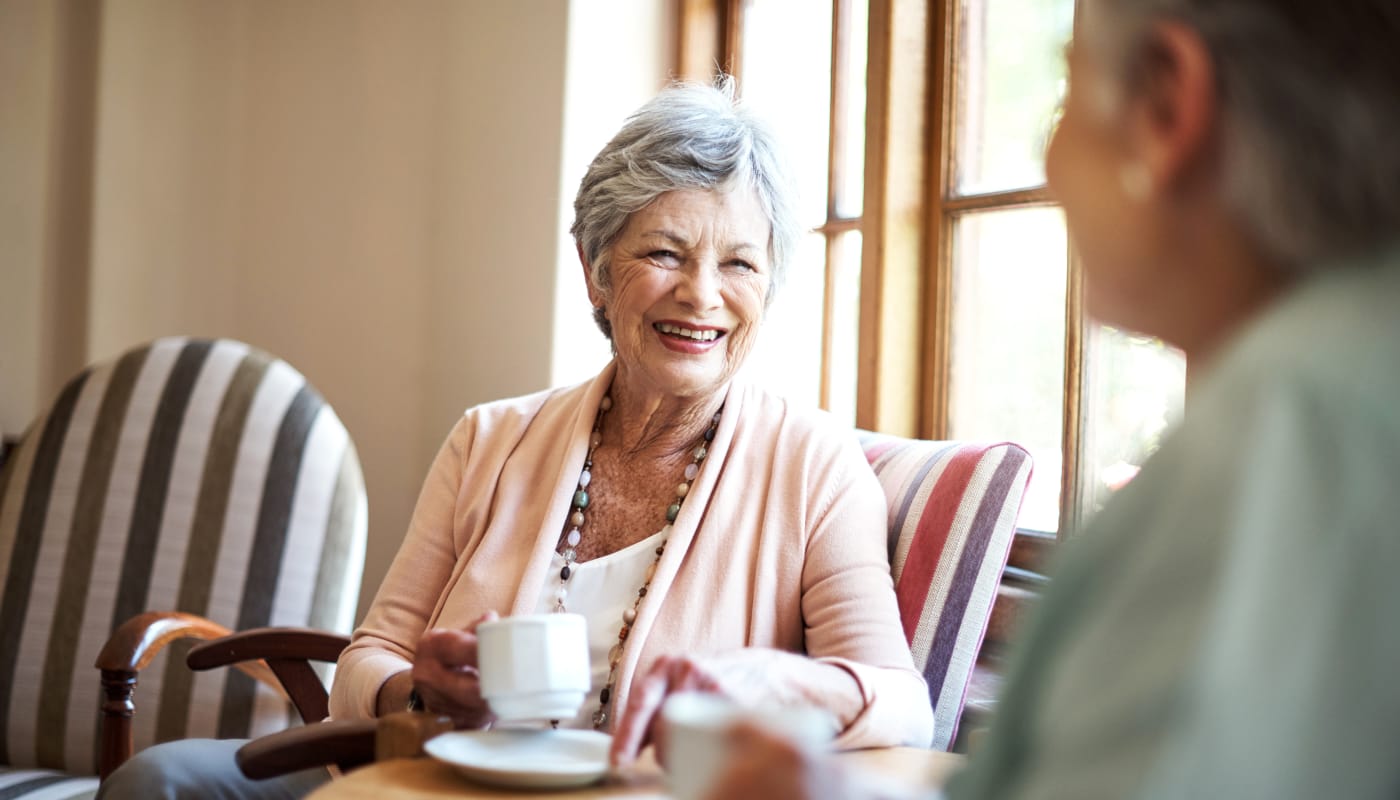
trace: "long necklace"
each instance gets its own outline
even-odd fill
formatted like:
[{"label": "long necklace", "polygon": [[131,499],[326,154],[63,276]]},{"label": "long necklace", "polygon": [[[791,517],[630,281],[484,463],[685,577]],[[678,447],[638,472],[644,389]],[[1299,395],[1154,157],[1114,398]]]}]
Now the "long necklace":
[{"label": "long necklace", "polygon": [[[655,549],[655,559],[649,567],[632,605],[624,611],[617,641],[609,651],[609,673],[604,685],[599,694],[599,705],[592,717],[593,728],[601,729],[606,725],[615,682],[624,647],[636,618],[638,608],[647,594],[675,520],[713,440],[723,408],[713,415],[709,425],[691,452],[692,461],[683,470],[684,479],[677,485],[674,502],[667,506],[661,540]],[[574,494],[563,540],[564,546],[560,552],[564,562],[559,574],[560,584],[555,596],[554,613],[565,613],[569,580],[577,568],[576,549],[582,538],[582,530],[587,520],[585,512],[590,504],[589,490],[594,455],[602,440],[601,428],[604,415],[613,406],[610,396],[604,394],[595,419],[585,463]]]}]

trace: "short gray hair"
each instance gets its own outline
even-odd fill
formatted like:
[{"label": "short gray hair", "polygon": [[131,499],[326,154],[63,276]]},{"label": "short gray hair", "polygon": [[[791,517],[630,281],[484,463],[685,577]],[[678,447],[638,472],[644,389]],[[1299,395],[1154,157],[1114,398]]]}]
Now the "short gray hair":
[{"label": "short gray hair", "polygon": [[1304,269],[1383,247],[1400,235],[1400,31],[1400,4],[1393,0],[1087,0],[1080,34],[1094,51],[1106,56],[1121,89],[1131,90],[1142,69],[1147,32],[1154,22],[1169,20],[1183,24],[1200,36],[1214,61],[1221,110],[1223,198],[1267,251],[1291,268]]},{"label": "short gray hair", "polygon": [[[630,216],[666,192],[681,189],[713,189],[747,185],[754,189],[771,226],[768,254],[771,267],[769,303],[780,286],[802,230],[797,218],[795,191],[791,174],[774,135],[765,123],[737,97],[733,78],[720,74],[713,84],[673,83],[631,115],[621,129],[593,159],[581,183],[574,202],[575,218],[570,230],[590,266],[590,281],[605,294],[611,289],[609,251]],[[610,326],[599,309],[594,316],[603,332],[611,339]]]}]

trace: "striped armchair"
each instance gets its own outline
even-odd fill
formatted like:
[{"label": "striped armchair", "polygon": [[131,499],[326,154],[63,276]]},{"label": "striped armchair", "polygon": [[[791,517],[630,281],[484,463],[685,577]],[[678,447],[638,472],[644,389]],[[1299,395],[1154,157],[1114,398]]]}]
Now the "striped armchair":
[{"label": "striped armchair", "polygon": [[[955,742],[973,672],[1011,544],[1032,465],[1029,452],[1015,444],[916,440],[861,431],[859,435],[863,450],[886,494],[889,510],[887,536],[899,609],[915,662],[926,677],[935,720],[932,748],[948,750]],[[420,754],[423,741],[451,728],[450,720],[416,712],[401,712],[377,719],[332,721],[279,732],[250,742],[238,751],[239,768],[250,778],[263,779],[331,762],[347,770],[386,756]]]},{"label": "striped armchair", "polygon": [[[134,349],[73,378],[6,461],[0,484],[0,796],[82,797],[135,747],[188,736],[253,737],[286,727],[292,714],[272,672],[294,675],[276,659],[245,664],[243,669],[193,673],[184,664],[192,641],[265,626],[291,626],[349,632],[358,598],[366,533],[366,500],[359,463],[348,433],[329,405],[291,365],[236,341],[165,338]],[[104,663],[105,703],[94,666],[101,652]],[[133,716],[131,694],[139,670],[139,715]]]},{"label": "striped armchair", "polygon": [[915,663],[927,679],[935,724],[931,748],[947,750],[953,747],[975,666],[1014,535],[1021,502],[1033,467],[1029,453],[1018,445],[918,440],[861,432],[861,444],[886,494],[889,507],[888,545],[898,604]]}]

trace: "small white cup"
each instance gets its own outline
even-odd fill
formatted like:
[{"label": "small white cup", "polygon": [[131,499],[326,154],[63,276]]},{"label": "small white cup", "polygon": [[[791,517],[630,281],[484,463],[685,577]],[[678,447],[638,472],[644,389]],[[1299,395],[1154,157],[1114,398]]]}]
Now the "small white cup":
[{"label": "small white cup", "polygon": [[481,623],[477,627],[479,676],[482,695],[499,721],[570,719],[578,713],[590,688],[590,670],[586,620],[581,614],[551,613],[509,617]]},{"label": "small white cup", "polygon": [[836,721],[829,712],[813,707],[782,707],[744,708],[720,695],[682,691],[665,700],[661,713],[665,729],[666,766],[668,786],[676,800],[700,800],[722,771],[730,756],[728,738],[729,730],[740,721],[753,723],[806,749],[817,750],[828,748],[836,732]]}]

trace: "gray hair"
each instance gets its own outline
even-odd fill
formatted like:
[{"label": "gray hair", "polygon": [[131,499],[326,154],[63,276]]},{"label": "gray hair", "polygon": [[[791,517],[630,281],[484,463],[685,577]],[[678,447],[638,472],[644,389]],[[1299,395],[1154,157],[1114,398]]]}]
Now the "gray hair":
[{"label": "gray hair", "polygon": [[1168,19],[1183,24],[1200,36],[1214,61],[1221,113],[1222,196],[1262,246],[1289,268],[1306,269],[1385,246],[1400,236],[1400,94],[1400,4],[1393,0],[1088,0],[1080,36],[1111,65],[1120,91],[1131,91],[1145,66],[1145,41],[1152,23]]},{"label": "gray hair", "polygon": [[[774,136],[765,123],[736,98],[733,78],[720,74],[713,85],[679,82],[665,89],[630,116],[621,129],[593,159],[581,183],[574,202],[575,218],[570,230],[590,266],[590,281],[606,296],[611,287],[609,250],[631,215],[667,192],[679,189],[723,189],[746,185],[754,189],[771,226],[768,254],[772,272],[767,300],[771,304],[802,231],[797,218],[794,182]],[[601,309],[595,309],[595,320],[610,339],[611,329]]]}]

